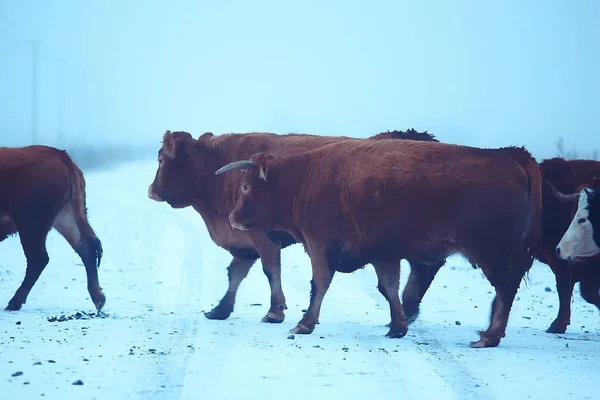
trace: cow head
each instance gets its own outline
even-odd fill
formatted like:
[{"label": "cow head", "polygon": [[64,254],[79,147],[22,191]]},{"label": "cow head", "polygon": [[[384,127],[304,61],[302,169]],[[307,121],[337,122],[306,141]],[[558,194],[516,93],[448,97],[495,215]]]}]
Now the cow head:
[{"label": "cow head", "polygon": [[246,170],[240,183],[239,192],[239,197],[235,207],[229,215],[229,219],[230,223],[233,228],[245,231],[254,228],[269,230],[275,225],[274,214],[275,205],[276,200],[272,182],[267,181],[268,172],[274,158],[274,156],[261,153],[256,155],[250,160],[243,160],[234,162],[226,165],[215,172],[217,175],[234,169],[242,169]]},{"label": "cow head", "polygon": [[160,202],[166,202],[174,208],[182,208],[190,205],[192,196],[190,183],[187,178],[189,174],[189,164],[188,155],[183,148],[185,140],[193,137],[187,132],[172,132],[167,130],[163,136],[162,145],[158,152],[158,168],[154,180],[148,189],[148,195],[150,199]]},{"label": "cow head", "polygon": [[564,260],[575,260],[592,257],[600,254],[600,178],[594,178],[592,185],[582,187],[579,191],[572,194],[564,194],[560,192],[547,181],[555,197],[564,202],[578,203],[572,219],[571,223],[556,248],[556,252],[558,257]]}]

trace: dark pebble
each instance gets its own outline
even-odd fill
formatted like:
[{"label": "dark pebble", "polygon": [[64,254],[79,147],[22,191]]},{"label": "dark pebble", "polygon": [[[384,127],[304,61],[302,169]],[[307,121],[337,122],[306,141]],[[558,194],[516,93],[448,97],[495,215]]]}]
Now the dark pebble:
[{"label": "dark pebble", "polygon": [[295,339],[295,335],[294,334],[290,334],[287,338],[288,339]]},{"label": "dark pebble", "polygon": [[250,306],[262,306],[262,304],[260,303],[254,303],[250,304]]},{"label": "dark pebble", "polygon": [[84,357],[83,361],[89,361],[89,359],[85,358]]},{"label": "dark pebble", "polygon": [[29,385],[29,381],[24,381],[23,384],[25,385]]},{"label": "dark pebble", "polygon": [[459,321],[455,321],[455,324],[459,326],[461,325],[461,322]]},{"label": "dark pebble", "polygon": [[551,292],[551,288],[550,287],[546,287],[545,290],[545,292]]},{"label": "dark pebble", "polygon": [[48,360],[49,363],[57,363],[53,360]]},{"label": "dark pebble", "polygon": [[21,371],[19,371],[14,373],[13,372],[12,377],[15,377],[23,375],[23,372]]},{"label": "dark pebble", "polygon": [[21,325],[21,321],[17,321],[16,324],[17,325]]},{"label": "dark pebble", "polygon": [[36,365],[42,365],[42,363],[38,361],[39,362],[35,362],[33,365],[35,366]]},{"label": "dark pebble", "polygon": [[83,382],[80,380],[78,380],[74,382],[73,381],[73,385],[83,385]]}]

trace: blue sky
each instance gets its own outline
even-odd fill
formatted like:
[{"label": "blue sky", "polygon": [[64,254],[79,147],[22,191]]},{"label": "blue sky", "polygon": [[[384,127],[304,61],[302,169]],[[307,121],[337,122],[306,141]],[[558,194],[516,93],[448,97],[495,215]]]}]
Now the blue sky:
[{"label": "blue sky", "polygon": [[31,40],[39,40],[39,91],[38,110],[39,142],[53,144],[61,127],[69,141],[114,141],[159,143],[165,129],[189,131],[196,136],[208,130],[215,133],[255,131],[298,132],[363,137],[388,129],[427,129],[444,141],[486,147],[525,145],[539,158],[553,155],[558,137],[583,151],[600,147],[600,3],[593,0],[533,1],[312,1],[150,1],[0,0],[0,145],[29,144],[31,128]]}]

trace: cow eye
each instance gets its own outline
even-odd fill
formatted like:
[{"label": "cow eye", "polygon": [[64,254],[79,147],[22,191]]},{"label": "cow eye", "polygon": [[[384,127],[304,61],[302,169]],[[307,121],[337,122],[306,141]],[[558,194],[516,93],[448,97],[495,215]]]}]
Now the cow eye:
[{"label": "cow eye", "polygon": [[242,192],[244,192],[245,193],[249,191],[249,185],[247,184],[243,184],[242,187]]},{"label": "cow eye", "polygon": [[578,220],[578,224],[582,224],[586,222],[586,218],[581,218]]}]

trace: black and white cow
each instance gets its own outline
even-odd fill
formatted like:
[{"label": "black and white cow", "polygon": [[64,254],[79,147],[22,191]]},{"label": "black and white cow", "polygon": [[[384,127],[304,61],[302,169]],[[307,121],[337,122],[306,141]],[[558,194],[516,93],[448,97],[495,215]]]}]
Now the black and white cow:
[{"label": "black and white cow", "polygon": [[556,252],[558,257],[564,260],[574,260],[592,257],[600,255],[600,178],[594,178],[593,183],[590,187],[584,187],[578,192],[571,194],[564,194],[560,192],[551,185],[555,196],[559,199],[566,202],[578,202],[577,208],[573,216],[571,223],[556,248]]}]

